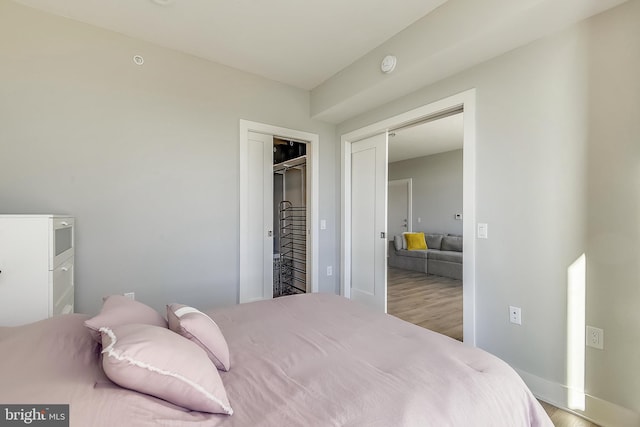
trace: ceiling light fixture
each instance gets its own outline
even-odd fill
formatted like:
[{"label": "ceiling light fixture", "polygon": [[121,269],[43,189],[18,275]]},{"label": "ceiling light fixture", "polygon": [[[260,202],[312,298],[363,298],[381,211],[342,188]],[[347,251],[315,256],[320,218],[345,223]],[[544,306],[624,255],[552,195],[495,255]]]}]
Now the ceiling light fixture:
[{"label": "ceiling light fixture", "polygon": [[162,6],[167,6],[173,3],[174,3],[175,0],[150,0],[157,5]]},{"label": "ceiling light fixture", "polygon": [[140,55],[136,55],[133,57],[133,61],[136,65],[141,66],[144,64],[144,58]]}]

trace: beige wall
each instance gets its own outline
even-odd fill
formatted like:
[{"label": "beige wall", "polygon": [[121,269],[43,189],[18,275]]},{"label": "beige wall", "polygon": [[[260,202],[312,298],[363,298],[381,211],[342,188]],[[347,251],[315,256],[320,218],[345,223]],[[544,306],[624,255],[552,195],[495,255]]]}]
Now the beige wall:
[{"label": "beige wall", "polygon": [[[339,135],[473,87],[477,89],[477,140],[476,189],[477,221],[489,223],[489,239],[477,240],[476,279],[476,307],[477,341],[479,346],[503,358],[529,379],[535,391],[562,404],[561,395],[566,395],[567,299],[567,269],[583,252],[587,257],[587,323],[605,329],[605,351],[587,348],[586,383],[588,415],[602,417],[598,404],[630,416],[630,420],[640,421],[640,375],[636,375],[640,352],[640,142],[640,85],[637,73],[640,63],[640,1],[632,0],[624,5],[541,40],[439,82],[337,126]],[[508,305],[522,306],[522,327],[508,323]]]},{"label": "beige wall", "polygon": [[[44,14],[5,0],[0,0],[0,213],[64,213],[77,216],[76,289],[77,308],[84,312],[96,312],[104,295],[135,290],[137,298],[161,310],[167,302],[178,301],[204,307],[236,303],[238,294],[239,122],[241,118],[320,134],[320,217],[327,220],[328,230],[320,232],[320,271],[326,271],[326,265],[337,265],[335,217],[335,172],[336,144],[334,127],[309,119],[309,93],[304,91],[91,26]],[[334,293],[338,286],[335,276],[320,275],[320,290]],[[137,67],[131,59],[136,53],[145,56],[145,66]]]}]

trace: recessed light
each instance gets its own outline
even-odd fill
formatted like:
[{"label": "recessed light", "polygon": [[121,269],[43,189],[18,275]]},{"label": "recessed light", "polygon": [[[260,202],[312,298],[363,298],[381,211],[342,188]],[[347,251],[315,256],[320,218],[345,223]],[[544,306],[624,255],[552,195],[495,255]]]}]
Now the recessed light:
[{"label": "recessed light", "polygon": [[144,58],[140,55],[136,55],[133,57],[133,61],[136,65],[141,66],[144,64]]},{"label": "recessed light", "polygon": [[175,0],[150,0],[154,3],[161,6],[166,6],[171,4],[174,3]]}]

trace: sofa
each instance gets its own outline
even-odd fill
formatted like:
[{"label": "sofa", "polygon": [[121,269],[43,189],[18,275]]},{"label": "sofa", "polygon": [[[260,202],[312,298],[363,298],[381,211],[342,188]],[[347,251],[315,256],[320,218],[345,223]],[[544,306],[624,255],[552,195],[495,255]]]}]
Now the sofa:
[{"label": "sofa", "polygon": [[463,236],[448,234],[431,234],[425,233],[425,237],[427,249],[423,250],[408,250],[404,236],[394,236],[393,240],[389,241],[388,262],[388,266],[431,274],[461,280],[462,276],[463,255],[462,248]]}]

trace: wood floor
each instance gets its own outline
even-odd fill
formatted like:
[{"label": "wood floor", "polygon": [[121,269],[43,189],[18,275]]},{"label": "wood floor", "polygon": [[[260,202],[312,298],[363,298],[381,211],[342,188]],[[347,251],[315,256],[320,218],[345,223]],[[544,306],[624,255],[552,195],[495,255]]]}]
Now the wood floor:
[{"label": "wood floor", "polygon": [[573,414],[562,410],[556,407],[544,402],[540,401],[543,407],[551,419],[555,427],[599,427],[599,426],[591,422]]},{"label": "wood floor", "polygon": [[[388,267],[388,300],[387,309],[388,313],[409,322],[443,334],[462,341],[463,329],[462,281],[458,280],[390,267]],[[541,401],[540,402],[551,419],[555,427],[598,427],[597,425],[575,415]]]},{"label": "wood floor", "polygon": [[388,296],[387,313],[409,322],[440,333],[461,341],[463,337],[463,330],[462,281],[439,276],[429,275],[419,272],[388,267]]}]

